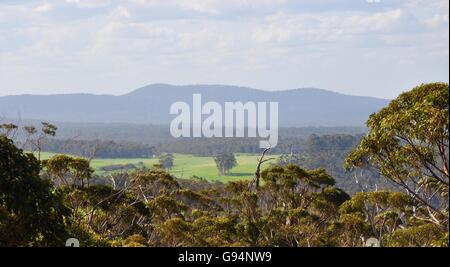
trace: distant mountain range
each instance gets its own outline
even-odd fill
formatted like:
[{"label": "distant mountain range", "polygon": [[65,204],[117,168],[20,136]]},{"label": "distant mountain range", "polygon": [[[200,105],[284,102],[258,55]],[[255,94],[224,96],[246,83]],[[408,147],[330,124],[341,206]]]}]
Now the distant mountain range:
[{"label": "distant mountain range", "polygon": [[200,85],[178,86],[163,84],[154,84],[133,91],[127,94],[118,96],[108,95],[78,94],[44,95],[21,95],[0,97],[0,118],[17,118],[47,120],[51,121],[117,123],[168,124],[175,116],[169,114],[169,109],[172,103],[179,101],[192,103],[192,94],[201,93],[203,103],[210,101],[220,102],[275,101],[279,102],[279,122],[282,127],[328,126],[363,126],[370,115],[388,104],[389,100],[370,97],[354,96],[346,95],[321,89],[307,88],[279,91],[265,91],[241,87],[217,85]]}]

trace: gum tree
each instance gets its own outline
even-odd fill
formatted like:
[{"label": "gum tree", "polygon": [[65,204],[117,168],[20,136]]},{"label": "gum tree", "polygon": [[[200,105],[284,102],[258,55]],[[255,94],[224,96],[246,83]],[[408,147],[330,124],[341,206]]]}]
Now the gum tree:
[{"label": "gum tree", "polygon": [[48,180],[44,180],[39,177],[40,167],[39,161],[31,154],[27,154],[16,147],[10,139],[0,135],[0,246],[61,246],[69,236],[65,228],[65,222],[69,216],[69,210],[63,203],[63,197],[61,191],[55,188]]},{"label": "gum tree", "polygon": [[449,164],[448,160],[449,146],[449,88],[447,83],[433,83],[422,85],[402,94],[379,112],[371,115],[367,123],[368,133],[361,141],[358,147],[350,153],[346,161],[346,167],[351,168],[367,166],[376,169],[379,173],[404,190],[418,202],[415,214],[416,219],[437,225],[448,232],[448,212]]}]

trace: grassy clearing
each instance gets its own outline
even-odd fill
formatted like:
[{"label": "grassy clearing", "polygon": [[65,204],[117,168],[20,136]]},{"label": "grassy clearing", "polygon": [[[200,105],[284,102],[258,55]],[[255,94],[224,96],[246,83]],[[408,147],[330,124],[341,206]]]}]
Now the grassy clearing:
[{"label": "grassy clearing", "polygon": [[[238,166],[231,170],[230,174],[225,176],[219,175],[214,161],[212,157],[201,157],[183,154],[174,154],[175,157],[174,166],[170,172],[175,176],[181,178],[189,178],[193,176],[199,176],[211,181],[218,180],[224,182],[240,180],[251,179],[255,170],[258,156],[257,154],[236,154]],[[123,165],[131,163],[137,166],[142,164],[149,168],[158,163],[158,158],[144,159],[141,158],[131,159],[118,158],[120,159],[94,159],[91,163],[92,168],[94,168],[96,174],[100,175],[106,173],[100,169],[106,166],[122,164]],[[55,155],[54,153],[43,152],[41,155],[41,159],[47,159]],[[276,158],[279,156],[270,156]],[[271,163],[265,163],[266,166]]]}]

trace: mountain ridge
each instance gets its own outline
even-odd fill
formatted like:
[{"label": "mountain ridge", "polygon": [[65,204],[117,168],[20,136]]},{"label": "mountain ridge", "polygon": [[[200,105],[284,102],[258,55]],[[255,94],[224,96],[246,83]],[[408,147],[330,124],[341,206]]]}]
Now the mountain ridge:
[{"label": "mountain ridge", "polygon": [[85,93],[68,94],[36,95],[31,94],[6,96],[0,97],[0,117],[6,117],[13,118],[19,116],[30,119],[54,120],[72,122],[94,122],[117,123],[125,122],[155,124],[168,124],[174,116],[169,114],[170,105],[176,101],[192,102],[192,94],[198,93],[202,94],[202,102],[215,101],[221,103],[225,102],[270,101],[279,102],[280,118],[280,127],[327,126],[363,126],[369,115],[386,105],[390,100],[367,96],[353,96],[318,88],[301,88],[284,90],[268,91],[246,87],[223,85],[185,85],[151,84],[122,95],[100,95]]},{"label": "mountain ridge", "polygon": [[112,96],[118,97],[133,94],[141,90],[145,90],[152,89],[151,87],[157,86],[180,87],[194,87],[196,86],[203,87],[207,86],[212,87],[225,87],[243,89],[247,90],[263,92],[272,93],[282,92],[301,91],[310,91],[308,90],[326,92],[334,94],[348,96],[357,97],[361,97],[386,100],[391,100],[391,99],[372,96],[360,95],[356,95],[348,94],[326,89],[314,87],[305,87],[285,89],[269,90],[255,88],[243,86],[239,86],[220,84],[197,84],[179,85],[175,85],[163,83],[156,83],[143,86],[126,93],[116,95],[112,94],[99,94],[83,92],[77,93],[66,93],[44,94],[17,94],[0,96],[0,98],[4,97],[27,96],[74,96]]}]

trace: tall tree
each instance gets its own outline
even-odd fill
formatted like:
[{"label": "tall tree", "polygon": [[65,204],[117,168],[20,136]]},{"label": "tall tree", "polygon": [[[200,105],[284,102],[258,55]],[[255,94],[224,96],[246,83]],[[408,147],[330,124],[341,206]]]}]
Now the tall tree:
[{"label": "tall tree", "polygon": [[54,188],[48,180],[44,180],[39,177],[40,167],[39,161],[31,154],[26,154],[21,150],[14,146],[13,142],[4,136],[0,136],[0,246],[59,246],[63,245],[68,235],[65,229],[65,218],[69,216],[70,211],[63,203],[61,191]]},{"label": "tall tree", "polygon": [[224,175],[228,174],[230,170],[236,166],[237,166],[237,162],[234,153],[222,152],[213,157],[216,164],[218,170],[220,174]]},{"label": "tall tree", "polygon": [[420,219],[428,221],[448,230],[448,213],[449,201],[448,197],[449,179],[448,155],[449,151],[449,85],[444,83],[431,83],[422,85],[402,94],[379,112],[371,115],[367,123],[369,131],[361,141],[357,149],[350,153],[345,163],[349,168],[367,166],[374,168],[392,182],[399,186],[420,203],[419,208],[426,211],[427,217]]},{"label": "tall tree", "polygon": [[159,158],[159,163],[162,168],[166,170],[171,170],[174,164],[174,156],[170,153],[163,153]]},{"label": "tall tree", "polygon": [[65,155],[57,155],[47,160],[42,160],[42,166],[44,170],[44,175],[47,175],[54,184],[60,186],[79,186],[84,187],[85,185],[89,186],[89,181],[91,178],[94,171],[90,166],[90,164],[88,160],[81,158],[77,158]]}]

